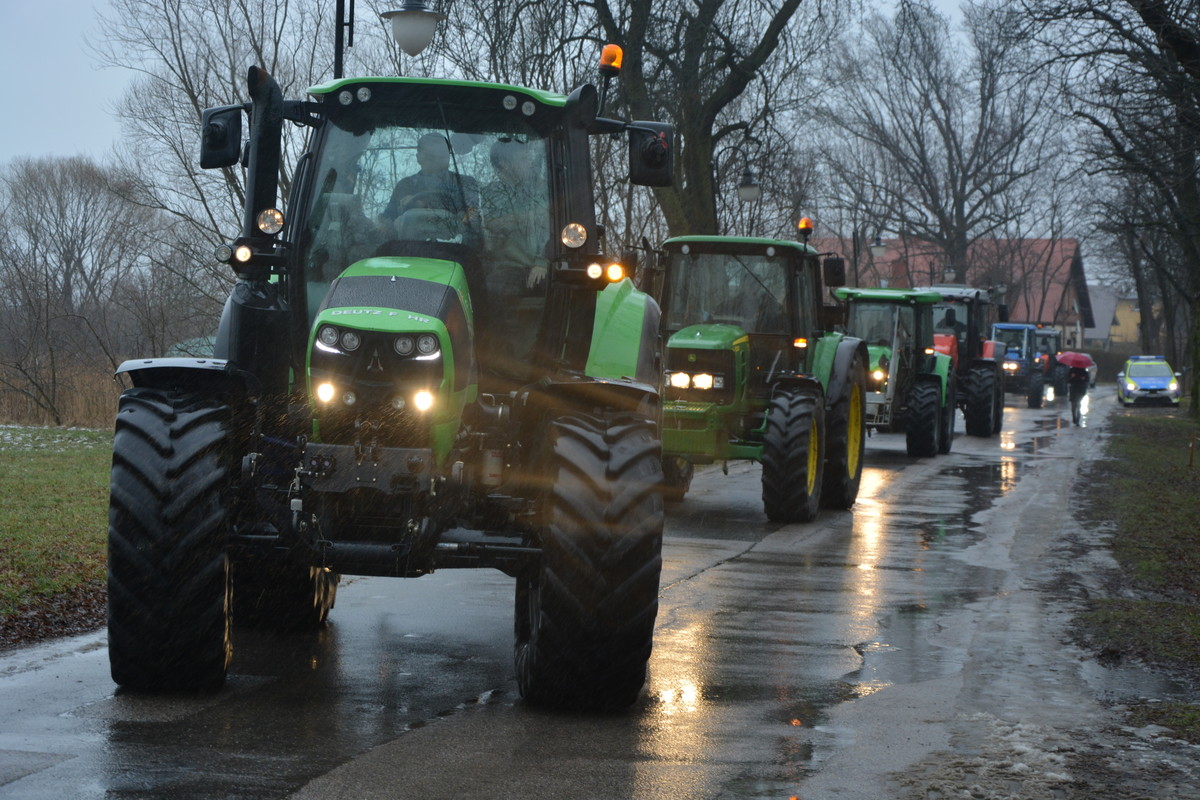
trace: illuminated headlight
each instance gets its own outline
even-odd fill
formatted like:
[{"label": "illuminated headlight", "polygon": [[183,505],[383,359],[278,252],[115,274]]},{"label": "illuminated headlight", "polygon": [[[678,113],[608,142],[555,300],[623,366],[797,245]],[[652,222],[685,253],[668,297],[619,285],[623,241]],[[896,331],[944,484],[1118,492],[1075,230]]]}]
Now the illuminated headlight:
[{"label": "illuminated headlight", "polygon": [[1139,386],[1131,382],[1126,382],[1126,390],[1130,392],[1137,391]]},{"label": "illuminated headlight", "polygon": [[402,356],[406,356],[410,355],[414,352],[415,346],[414,339],[410,336],[398,336],[394,342],[394,349],[396,353]]},{"label": "illuminated headlight", "polygon": [[564,246],[575,249],[583,246],[587,239],[587,232],[585,227],[579,223],[569,223],[561,230],[561,240]]},{"label": "illuminated headlight", "polygon": [[692,377],[692,384],[696,389],[709,390],[713,388],[714,382],[712,374],[701,373]]},{"label": "illuminated headlight", "polygon": [[873,379],[878,382],[883,381],[886,377],[887,373],[880,369],[876,369],[872,374]]},{"label": "illuminated headlight", "polygon": [[343,348],[348,351],[355,351],[361,344],[361,336],[357,333],[353,331],[345,331],[341,336],[340,340]]},{"label": "illuminated headlight", "polygon": [[587,276],[593,280],[598,279],[603,275],[603,267],[597,263],[592,263],[587,267],[586,272]]},{"label": "illuminated headlight", "polygon": [[277,209],[269,208],[261,211],[257,217],[257,225],[260,231],[266,234],[273,235],[278,233],[283,229],[284,219],[282,212]]},{"label": "illuminated headlight", "polygon": [[419,412],[425,412],[431,409],[434,403],[434,397],[433,393],[427,390],[421,390],[416,393],[413,398],[413,405]]},{"label": "illuminated headlight", "polygon": [[336,328],[332,326],[326,325],[319,330],[317,338],[320,343],[328,347],[334,347],[337,345],[339,336]]},{"label": "illuminated headlight", "polygon": [[691,382],[690,376],[686,373],[680,372],[669,374],[669,382],[672,387],[678,389],[685,389],[689,387]]},{"label": "illuminated headlight", "polygon": [[431,334],[423,334],[418,337],[416,344],[417,351],[422,355],[430,355],[438,351],[438,341],[437,337]]},{"label": "illuminated headlight", "polygon": [[1168,391],[1174,392],[1178,391],[1178,382],[1172,381],[1168,386]]},{"label": "illuminated headlight", "polygon": [[316,389],[317,399],[323,403],[329,403],[333,398],[336,392],[335,388],[332,383],[325,382],[318,385]]},{"label": "illuminated headlight", "polygon": [[618,263],[612,263],[607,268],[605,272],[606,278],[611,282],[618,282],[625,277],[625,271],[623,266]]},{"label": "illuminated headlight", "polygon": [[1003,365],[1003,369],[1010,371],[1015,371],[1018,369],[1018,365],[1014,362],[1005,362]]},{"label": "illuminated headlight", "polygon": [[252,249],[246,245],[239,245],[234,252],[234,258],[239,262],[244,263],[249,261],[253,255]]}]

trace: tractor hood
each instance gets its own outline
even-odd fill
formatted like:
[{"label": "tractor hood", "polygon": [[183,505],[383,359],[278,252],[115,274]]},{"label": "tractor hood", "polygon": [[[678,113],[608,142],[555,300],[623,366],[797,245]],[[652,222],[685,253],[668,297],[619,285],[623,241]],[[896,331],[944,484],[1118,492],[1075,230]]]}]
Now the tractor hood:
[{"label": "tractor hood", "polygon": [[748,334],[739,326],[723,323],[715,324],[699,324],[686,327],[672,335],[668,341],[668,347],[708,350],[733,350],[736,345],[748,342]]}]

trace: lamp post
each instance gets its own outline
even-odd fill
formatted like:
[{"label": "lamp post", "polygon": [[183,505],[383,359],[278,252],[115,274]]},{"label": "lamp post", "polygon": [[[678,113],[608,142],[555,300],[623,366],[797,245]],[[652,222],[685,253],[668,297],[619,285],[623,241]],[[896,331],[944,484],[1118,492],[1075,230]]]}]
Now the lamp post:
[{"label": "lamp post", "polygon": [[433,10],[422,0],[404,0],[398,9],[382,12],[380,16],[391,23],[392,34],[393,38],[403,51],[412,58],[418,55],[431,43],[438,22],[445,19],[444,15]]}]

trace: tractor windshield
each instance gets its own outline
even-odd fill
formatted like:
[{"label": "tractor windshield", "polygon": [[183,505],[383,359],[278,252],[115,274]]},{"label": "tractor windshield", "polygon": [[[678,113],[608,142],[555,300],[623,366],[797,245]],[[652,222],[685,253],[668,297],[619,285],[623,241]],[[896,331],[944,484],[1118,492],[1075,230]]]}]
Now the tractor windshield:
[{"label": "tractor windshield", "polygon": [[[863,339],[868,345],[892,347],[894,335],[897,331],[897,322],[901,324],[900,339],[911,338],[912,322],[912,310],[890,303],[855,302],[850,304],[847,325],[847,330],[850,335]],[[900,315],[901,309],[908,313]]]},{"label": "tractor windshield", "polygon": [[1007,329],[995,328],[993,337],[1004,344],[1007,358],[1026,358],[1027,338],[1028,329]]},{"label": "tractor windshield", "polygon": [[768,255],[764,253],[738,254],[683,252],[671,252],[668,270],[669,293],[666,324],[669,329],[678,330],[690,325],[706,323],[723,323],[735,325],[750,333],[787,334],[790,329],[787,312],[787,261],[785,255]]},{"label": "tractor windshield", "polygon": [[[306,279],[310,321],[314,316],[329,284],[351,264],[373,256],[430,256],[457,262],[465,269],[472,294],[486,294],[487,305],[512,304],[531,296],[544,296],[547,265],[546,248],[551,229],[545,139],[531,126],[510,114],[500,119],[460,106],[399,108],[391,106],[379,111],[336,117],[328,124],[316,155],[308,216],[300,231],[299,246]],[[482,305],[485,297],[474,297],[475,305]]]}]

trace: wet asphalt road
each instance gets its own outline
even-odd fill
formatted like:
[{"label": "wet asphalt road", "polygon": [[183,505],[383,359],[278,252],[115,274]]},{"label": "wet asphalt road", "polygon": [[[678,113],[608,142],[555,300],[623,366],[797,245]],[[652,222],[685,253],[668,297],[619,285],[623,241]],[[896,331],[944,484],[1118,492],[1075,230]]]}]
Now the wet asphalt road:
[{"label": "wet asphalt road", "polygon": [[[868,699],[907,697],[935,708],[941,698],[900,689],[934,686],[969,669],[979,679],[969,688],[979,708],[1003,706],[1040,686],[1005,683],[1002,664],[991,677],[970,646],[945,633],[948,620],[1009,591],[1011,553],[991,543],[997,504],[1063,504],[1078,463],[1098,452],[1096,424],[1115,404],[1103,388],[1093,398],[1090,428],[1073,428],[1063,401],[1030,411],[1010,395],[1002,435],[978,440],[959,432],[950,456],[910,459],[900,435],[877,435],[868,440],[863,489],[853,511],[823,513],[815,524],[784,526],[768,523],[762,513],[758,466],[739,463],[700,471],[685,502],[669,506],[660,611],[648,688],[635,708],[611,716],[552,713],[524,706],[517,697],[511,662],[513,581],[493,571],[446,571],[416,580],[345,578],[328,629],[319,634],[281,637],[238,631],[230,679],[223,690],[207,696],[139,696],[117,692],[109,677],[103,632],[0,654],[0,798],[87,798],[726,798],[842,797],[884,791],[888,774],[945,745],[951,734],[943,722],[885,708],[857,720],[845,710],[873,708]],[[1000,626],[985,633],[1001,651],[1015,634]]]}]

